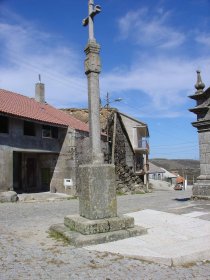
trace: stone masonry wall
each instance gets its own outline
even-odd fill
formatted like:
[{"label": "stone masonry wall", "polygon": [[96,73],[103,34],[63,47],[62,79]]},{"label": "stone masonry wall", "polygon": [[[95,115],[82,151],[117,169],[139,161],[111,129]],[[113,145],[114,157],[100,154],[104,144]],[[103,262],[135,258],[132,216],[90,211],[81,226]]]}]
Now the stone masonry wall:
[{"label": "stone masonry wall", "polygon": [[[51,186],[51,191],[54,192],[60,192],[69,194],[74,195],[76,194],[76,160],[75,133],[76,133],[74,129],[68,128],[67,132],[63,131],[64,135],[65,133],[65,138],[62,145],[55,167],[50,186]],[[64,179],[71,179],[73,185],[66,188],[65,189],[64,183]]]},{"label": "stone masonry wall", "polygon": [[203,175],[209,175],[210,173],[210,137],[210,131],[203,132],[203,131],[199,133],[199,140],[200,158],[200,174]]},{"label": "stone masonry wall", "polygon": [[[129,142],[126,136],[126,133],[120,120],[118,116],[117,118],[116,125],[116,137],[115,154],[114,159],[115,157],[116,175],[116,188],[118,193],[143,193],[144,191],[144,185],[140,177],[141,176],[136,175],[134,171],[134,154]],[[111,143],[112,143],[113,133],[113,127],[114,123],[112,118],[109,123],[110,127],[109,128],[109,135],[111,139]]]},{"label": "stone masonry wall", "polygon": [[0,146],[0,192],[3,191],[8,191],[13,189],[13,175],[11,171],[12,169],[13,171],[13,153],[10,147],[4,146]]}]

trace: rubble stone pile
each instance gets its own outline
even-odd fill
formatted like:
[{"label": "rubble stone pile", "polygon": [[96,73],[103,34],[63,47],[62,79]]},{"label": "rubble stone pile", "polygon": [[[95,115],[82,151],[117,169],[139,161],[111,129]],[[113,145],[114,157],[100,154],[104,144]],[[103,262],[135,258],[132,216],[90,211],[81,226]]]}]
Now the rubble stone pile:
[{"label": "rubble stone pile", "polygon": [[125,165],[124,166],[120,165],[117,165],[116,168],[116,190],[118,194],[130,194],[145,193],[145,185],[144,185],[142,180],[139,175],[136,175],[131,168]]}]

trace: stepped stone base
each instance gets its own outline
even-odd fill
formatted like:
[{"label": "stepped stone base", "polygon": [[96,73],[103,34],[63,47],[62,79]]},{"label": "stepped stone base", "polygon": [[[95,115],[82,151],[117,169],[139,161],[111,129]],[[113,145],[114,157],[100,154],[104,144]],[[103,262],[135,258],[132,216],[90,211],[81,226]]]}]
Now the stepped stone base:
[{"label": "stepped stone base", "polygon": [[71,216],[66,216],[64,219],[64,224],[58,224],[50,226],[50,232],[59,234],[68,241],[70,245],[77,247],[81,247],[91,245],[104,243],[118,240],[127,238],[141,235],[147,233],[146,228],[134,226],[134,220],[132,217],[120,216],[110,218],[94,220],[90,220],[85,218],[78,215],[73,215]]},{"label": "stepped stone base", "polygon": [[192,198],[205,199],[210,199],[210,180],[199,180],[193,185],[192,194],[193,192],[192,197]]},{"label": "stepped stone base", "polygon": [[81,247],[89,245],[104,243],[141,235],[147,232],[145,228],[134,226],[134,218],[125,216],[117,216],[117,204],[115,184],[115,166],[108,164],[89,164],[87,165],[83,165],[79,167],[79,184],[80,188],[79,193],[79,215],[69,215],[64,218],[64,224],[53,225],[49,228],[52,233],[56,233],[60,235],[72,245],[76,247]]}]

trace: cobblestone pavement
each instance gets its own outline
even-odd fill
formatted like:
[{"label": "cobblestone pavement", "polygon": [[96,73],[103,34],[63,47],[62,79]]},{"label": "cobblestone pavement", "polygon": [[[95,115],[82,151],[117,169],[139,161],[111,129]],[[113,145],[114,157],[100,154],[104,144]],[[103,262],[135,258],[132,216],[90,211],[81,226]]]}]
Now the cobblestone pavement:
[{"label": "cobblestone pavement", "polygon": [[[92,251],[88,251],[82,248],[78,249],[68,246],[61,242],[50,238],[47,232],[49,226],[55,223],[62,223],[64,215],[78,213],[78,200],[64,200],[66,201],[42,202],[26,203],[20,202],[12,204],[8,203],[0,204],[0,280],[18,279],[41,279],[102,279],[106,280],[111,279],[195,279],[210,279],[210,262],[208,261],[184,267],[170,267],[156,264],[112,254]],[[210,202],[206,201],[193,201],[189,200],[190,192],[161,191],[157,191],[151,194],[126,196],[118,197],[118,205],[119,213],[125,213],[132,212],[143,209],[151,209],[165,211],[178,214],[184,214],[196,212],[200,212],[200,218],[210,220]]]}]

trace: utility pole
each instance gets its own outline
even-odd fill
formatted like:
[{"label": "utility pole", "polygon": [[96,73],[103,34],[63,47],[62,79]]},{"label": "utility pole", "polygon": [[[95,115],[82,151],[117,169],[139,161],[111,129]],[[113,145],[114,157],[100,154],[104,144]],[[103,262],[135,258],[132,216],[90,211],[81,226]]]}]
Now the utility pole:
[{"label": "utility pole", "polygon": [[106,108],[108,109],[110,104],[109,93],[110,92],[107,92],[106,99]]},{"label": "utility pole", "polygon": [[107,116],[107,120],[106,118],[107,124],[107,132],[106,130],[107,136],[107,163],[109,163],[109,101],[110,103],[109,98],[109,93],[107,92],[106,98],[106,102]]},{"label": "utility pole", "polygon": [[[106,129],[107,137],[107,162],[109,163],[110,159],[110,155],[109,138],[110,138],[109,135],[109,115],[110,103],[117,102],[119,102],[123,100],[122,98],[117,98],[111,101],[110,102],[110,97],[109,92],[107,92],[106,99],[106,103],[104,107],[107,109],[107,120],[106,118],[107,126],[107,131]],[[116,134],[116,114],[115,112],[114,121],[114,128],[113,133],[113,137],[114,139],[116,135],[115,136],[114,134]],[[114,147],[113,149],[114,141],[112,144],[112,158],[111,163],[114,164],[114,160],[113,153]]]}]

